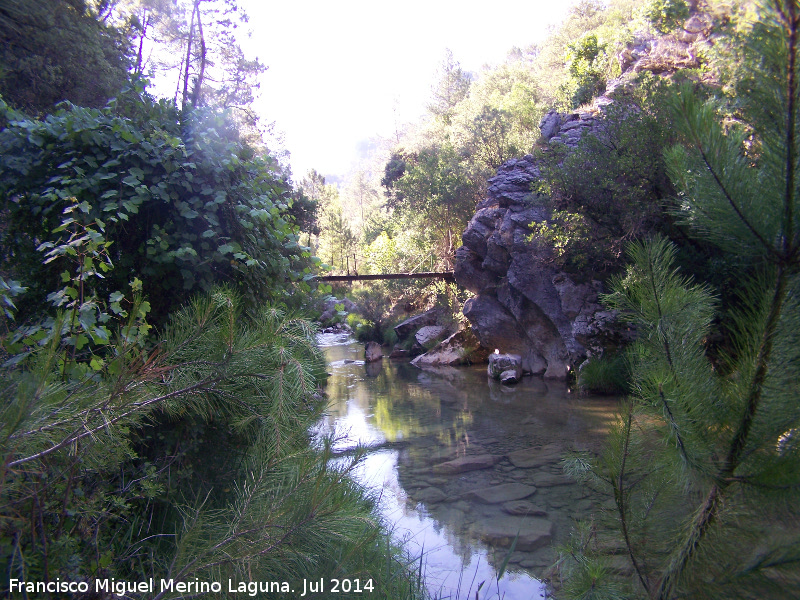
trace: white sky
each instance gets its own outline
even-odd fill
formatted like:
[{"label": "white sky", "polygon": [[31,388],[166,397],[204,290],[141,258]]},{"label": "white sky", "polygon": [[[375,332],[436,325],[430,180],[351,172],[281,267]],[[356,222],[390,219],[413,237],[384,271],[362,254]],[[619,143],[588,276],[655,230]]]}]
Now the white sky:
[{"label": "white sky", "polygon": [[559,22],[572,2],[565,0],[495,0],[491,2],[444,0],[286,0],[280,1],[240,0],[240,4],[250,16],[251,39],[241,41],[246,53],[257,57],[269,67],[261,80],[261,94],[255,105],[264,123],[275,122],[277,130],[284,135],[284,147],[291,152],[290,162],[296,182],[312,167],[326,175],[345,174],[356,159],[358,143],[378,134],[388,138],[394,133],[396,123],[413,122],[424,112],[437,69],[448,47],[465,70],[476,72],[485,64],[499,64],[513,46],[524,47],[543,38],[548,25]]}]

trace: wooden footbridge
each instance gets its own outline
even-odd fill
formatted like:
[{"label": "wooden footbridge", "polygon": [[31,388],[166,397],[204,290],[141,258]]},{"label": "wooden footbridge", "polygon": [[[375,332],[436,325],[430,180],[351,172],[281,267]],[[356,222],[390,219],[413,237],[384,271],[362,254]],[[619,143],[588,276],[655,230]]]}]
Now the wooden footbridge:
[{"label": "wooden footbridge", "polygon": [[361,281],[384,280],[413,279],[441,279],[449,281],[454,281],[454,276],[452,271],[446,271],[442,272],[427,272],[405,273],[374,274],[362,275],[355,274],[351,275],[328,275],[315,277],[317,281],[332,282],[346,282]]}]

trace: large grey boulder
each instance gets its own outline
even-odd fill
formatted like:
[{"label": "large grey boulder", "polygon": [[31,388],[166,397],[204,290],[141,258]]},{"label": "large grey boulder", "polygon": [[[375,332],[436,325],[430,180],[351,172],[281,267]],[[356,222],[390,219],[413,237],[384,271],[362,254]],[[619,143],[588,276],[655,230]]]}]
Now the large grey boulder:
[{"label": "large grey boulder", "polygon": [[540,130],[542,138],[548,140],[558,133],[561,126],[561,119],[559,114],[555,109],[551,109],[542,119],[540,123]]},{"label": "large grey boulder", "polygon": [[[457,250],[454,271],[456,282],[476,294],[464,304],[463,311],[483,347],[504,354],[519,354],[523,371],[551,378],[563,378],[589,355],[601,352],[613,340],[621,341],[625,336],[624,328],[617,322],[615,314],[603,309],[598,300],[602,287],[599,281],[582,281],[554,266],[552,249],[531,239],[532,225],[548,221],[549,215],[530,190],[540,174],[532,156],[506,162],[499,168],[496,176],[489,181],[487,198],[479,204],[462,237],[463,246]],[[568,127],[565,133],[589,129],[595,118],[583,113],[560,118],[561,130]]]}]

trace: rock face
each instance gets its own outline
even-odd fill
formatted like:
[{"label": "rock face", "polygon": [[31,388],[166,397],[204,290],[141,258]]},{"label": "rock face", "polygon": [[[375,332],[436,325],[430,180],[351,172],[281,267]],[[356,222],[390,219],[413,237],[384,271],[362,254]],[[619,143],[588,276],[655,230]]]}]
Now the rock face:
[{"label": "rock face", "polygon": [[[488,197],[478,205],[477,211],[462,236],[463,244],[456,252],[455,277],[458,283],[477,295],[466,302],[463,309],[483,347],[501,352],[520,355],[523,371],[551,378],[563,378],[588,355],[606,346],[608,337],[620,337],[613,313],[603,310],[597,299],[602,285],[597,281],[579,282],[553,265],[548,249],[528,240],[532,224],[548,220],[547,210],[536,204],[536,197],[531,191],[531,185],[540,175],[532,155],[522,158],[511,160],[500,167],[495,177],[489,180]],[[561,137],[590,128],[590,118],[577,115],[548,114],[544,120],[561,123],[557,133]]]}]

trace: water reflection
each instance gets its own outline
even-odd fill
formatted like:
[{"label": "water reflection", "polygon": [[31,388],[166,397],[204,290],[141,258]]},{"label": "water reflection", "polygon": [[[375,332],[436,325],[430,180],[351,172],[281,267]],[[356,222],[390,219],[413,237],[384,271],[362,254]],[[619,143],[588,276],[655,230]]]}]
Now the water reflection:
[{"label": "water reflection", "polygon": [[[380,507],[397,538],[405,541],[412,553],[423,553],[426,584],[438,597],[473,600],[480,585],[480,600],[500,597],[510,600],[546,598],[545,586],[539,581],[554,558],[551,544],[563,541],[573,521],[597,508],[602,499],[592,497],[586,490],[563,476],[559,462],[564,452],[571,449],[596,450],[612,419],[616,402],[606,399],[572,398],[565,385],[527,378],[513,388],[486,379],[485,367],[420,370],[406,363],[384,361],[364,365],[363,346],[350,342],[345,336],[320,337],[329,363],[329,410],[319,429],[337,436],[336,451],[360,444],[385,447],[368,455],[357,471],[360,480],[380,494]],[[516,536],[516,551],[510,556],[506,574],[497,582],[496,573],[508,555],[508,548]]]}]

